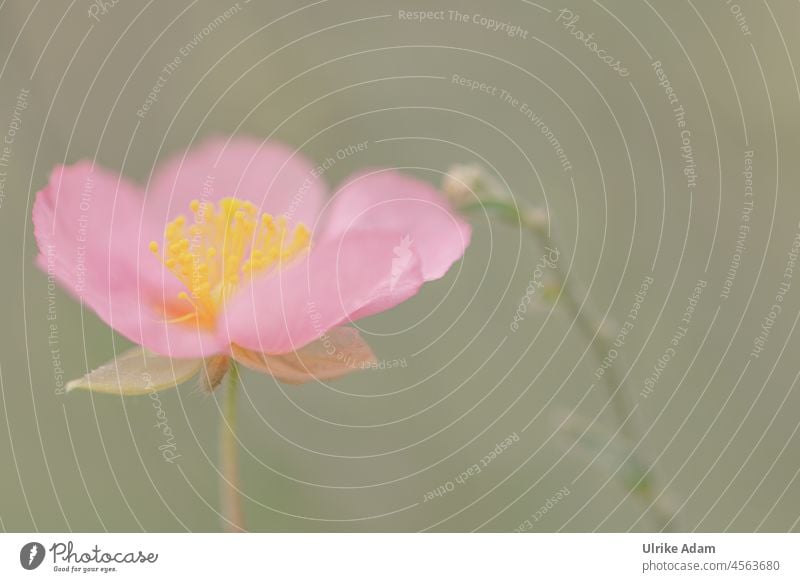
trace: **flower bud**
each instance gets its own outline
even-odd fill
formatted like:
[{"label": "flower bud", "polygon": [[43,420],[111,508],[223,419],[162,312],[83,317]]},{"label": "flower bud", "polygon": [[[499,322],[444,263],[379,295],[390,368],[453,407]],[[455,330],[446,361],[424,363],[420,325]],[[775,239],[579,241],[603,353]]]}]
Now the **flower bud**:
[{"label": "flower bud", "polygon": [[524,225],[534,230],[545,231],[549,224],[549,219],[546,211],[540,207],[530,207],[521,212],[522,221]]},{"label": "flower bud", "polygon": [[467,204],[478,201],[478,193],[476,189],[479,184],[479,179],[481,168],[475,164],[457,164],[450,167],[443,180],[442,189],[445,195],[456,208],[464,206]]},{"label": "flower bud", "polygon": [[453,205],[457,208],[473,203],[489,200],[507,202],[510,198],[509,194],[499,181],[481,165],[476,163],[469,164],[458,164],[451,166],[443,180],[442,190]]}]

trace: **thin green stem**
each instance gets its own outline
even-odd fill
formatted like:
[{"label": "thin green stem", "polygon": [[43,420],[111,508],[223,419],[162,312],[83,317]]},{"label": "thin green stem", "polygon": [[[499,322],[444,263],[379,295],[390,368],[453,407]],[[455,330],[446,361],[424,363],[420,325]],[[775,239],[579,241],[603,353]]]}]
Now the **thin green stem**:
[{"label": "thin green stem", "polygon": [[[589,341],[596,358],[602,362],[608,355],[613,346],[613,339],[608,336],[595,312],[587,299],[582,301],[574,287],[567,279],[559,264],[555,263],[553,268],[560,291],[559,301],[573,318],[579,328]],[[641,440],[641,435],[638,429],[633,407],[628,399],[628,392],[625,379],[618,376],[612,365],[603,373],[603,383],[608,391],[612,411],[621,428],[621,433],[632,446],[636,446]],[[631,492],[641,497],[650,507],[653,516],[661,531],[672,531],[675,516],[654,485],[651,465],[635,450],[630,458],[632,462],[643,469],[642,476],[638,483],[631,485]],[[551,245],[558,248],[550,232],[546,223],[542,221],[539,214],[503,201],[492,200],[470,205],[467,209],[480,208],[497,211],[501,217],[519,224],[534,235],[540,246],[545,247]]]},{"label": "thin green stem", "polygon": [[222,472],[220,487],[222,518],[222,525],[225,530],[231,532],[238,532],[245,531],[243,514],[241,504],[239,481],[238,440],[236,435],[237,419],[237,394],[239,382],[239,372],[235,362],[232,359],[230,363],[228,388],[224,396],[223,417],[220,429],[220,449]]},{"label": "thin green stem", "polygon": [[[613,339],[608,336],[588,300],[581,300],[574,286],[569,284],[559,263],[554,263],[553,268],[560,291],[559,299],[566,310],[574,319],[578,327],[589,341],[596,358],[602,362],[613,348]],[[632,413],[633,408],[628,401],[624,381],[618,377],[614,367],[610,366],[605,371],[603,376],[604,384],[608,392],[611,406],[617,419],[622,425],[621,433],[634,442],[638,442],[638,432],[635,426],[635,419]],[[523,219],[523,224],[535,235],[540,246],[555,244],[551,236],[541,226],[526,224]]]}]

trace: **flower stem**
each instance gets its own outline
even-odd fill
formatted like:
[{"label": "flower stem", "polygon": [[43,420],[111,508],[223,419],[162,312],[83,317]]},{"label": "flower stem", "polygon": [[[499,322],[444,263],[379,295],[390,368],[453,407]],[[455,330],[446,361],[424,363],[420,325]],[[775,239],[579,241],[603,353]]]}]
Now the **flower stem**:
[{"label": "flower stem", "polygon": [[[587,300],[583,302],[583,309],[580,300],[573,286],[568,283],[560,267],[557,263],[554,268],[561,291],[561,298],[565,307],[589,341],[596,358],[601,362],[606,358],[613,347],[613,340],[603,328],[602,322],[595,319]],[[620,432],[633,447],[638,445],[642,437],[636,421],[635,408],[629,401],[625,379],[619,377],[613,365],[606,369],[603,379],[617,424],[621,426]],[[637,451],[632,449],[631,460],[636,466],[644,468],[639,481],[631,487],[631,492],[641,498],[650,508],[652,516],[660,531],[671,531],[675,516],[666,506],[653,482],[652,469],[649,463]],[[533,228],[541,245],[553,244],[552,239],[542,228]]]},{"label": "flower stem", "polygon": [[[674,531],[675,515],[655,485],[650,464],[634,448],[642,438],[637,425],[633,407],[629,401],[625,379],[619,377],[612,366],[605,370],[603,382],[608,392],[612,411],[620,427],[620,432],[633,448],[628,462],[641,469],[641,477],[636,484],[629,484],[630,491],[648,505],[660,531]],[[613,340],[604,329],[601,321],[587,299],[583,303],[573,284],[569,282],[559,264],[555,262],[553,269],[560,290],[559,299],[563,307],[567,310],[590,343],[596,358],[602,362],[613,347]],[[463,211],[481,208],[496,211],[501,218],[519,224],[533,235],[541,247],[552,245],[558,248],[551,235],[549,225],[541,213],[531,208],[522,208],[503,200],[481,200],[480,202],[462,207]]]},{"label": "flower stem", "polygon": [[224,396],[223,413],[223,421],[220,427],[220,450],[222,470],[220,485],[220,496],[222,524],[224,531],[237,532],[245,531],[244,520],[239,492],[238,440],[236,435],[237,419],[237,394],[239,382],[239,372],[235,362],[231,359],[229,371],[229,382],[227,391]]}]

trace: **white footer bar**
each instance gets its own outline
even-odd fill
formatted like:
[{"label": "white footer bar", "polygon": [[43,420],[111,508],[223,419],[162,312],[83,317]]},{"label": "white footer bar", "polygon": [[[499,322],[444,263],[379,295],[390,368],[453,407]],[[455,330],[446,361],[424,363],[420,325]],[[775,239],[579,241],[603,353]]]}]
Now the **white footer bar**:
[{"label": "white footer bar", "polygon": [[800,580],[800,534],[4,534],[0,536],[0,580],[164,580],[174,576],[200,575],[202,580],[289,580],[362,581],[454,580],[460,582],[476,580],[671,580],[768,581]]}]

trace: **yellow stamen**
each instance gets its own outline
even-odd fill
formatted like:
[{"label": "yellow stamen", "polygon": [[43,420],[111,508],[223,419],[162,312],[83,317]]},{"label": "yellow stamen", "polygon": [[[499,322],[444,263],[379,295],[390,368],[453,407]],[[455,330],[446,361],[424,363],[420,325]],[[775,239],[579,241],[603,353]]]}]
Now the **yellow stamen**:
[{"label": "yellow stamen", "polygon": [[186,322],[204,327],[213,327],[221,306],[241,284],[255,275],[275,269],[305,253],[310,248],[310,232],[301,222],[290,229],[284,216],[274,218],[268,214],[258,215],[258,210],[252,203],[232,198],[224,198],[216,206],[212,203],[192,200],[189,205],[193,218],[190,224],[182,214],[166,225],[163,246],[155,241],[149,242],[149,248],[187,289],[177,295],[178,302],[165,311],[169,322]]}]

